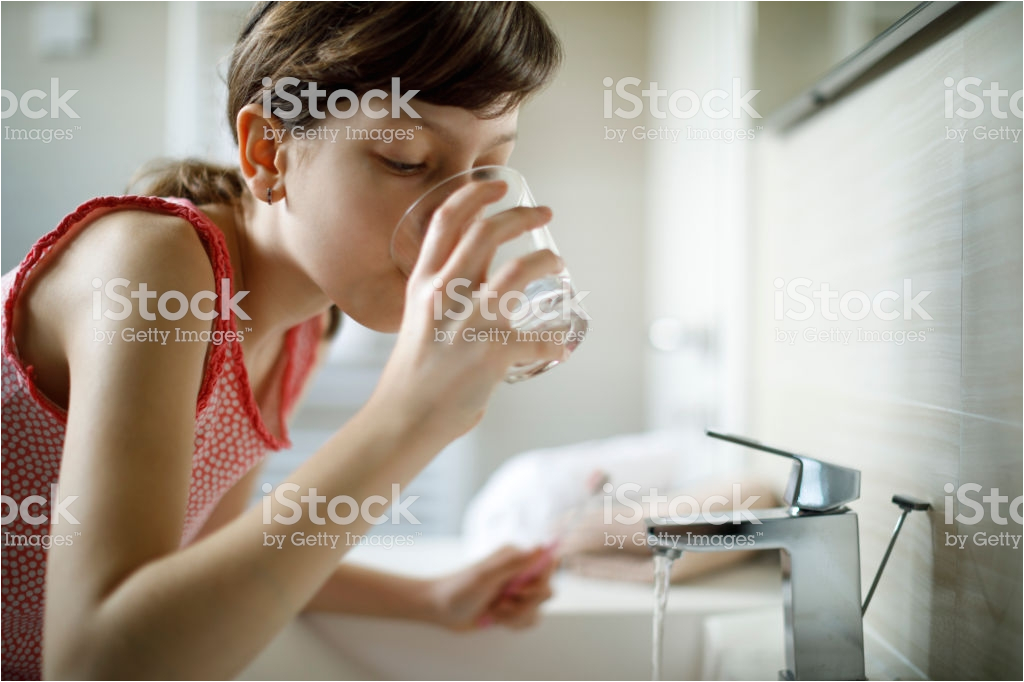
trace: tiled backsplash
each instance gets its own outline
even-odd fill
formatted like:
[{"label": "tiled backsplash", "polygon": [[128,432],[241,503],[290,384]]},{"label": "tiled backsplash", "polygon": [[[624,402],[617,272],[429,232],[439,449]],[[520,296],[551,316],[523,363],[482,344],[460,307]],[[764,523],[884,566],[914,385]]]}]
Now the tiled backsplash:
[{"label": "tiled backsplash", "polygon": [[[1021,4],[1002,3],[980,8],[957,8],[922,34],[846,96],[790,130],[775,135],[758,148],[752,283],[752,435],[863,471],[862,497],[854,506],[861,519],[862,584],[868,587],[898,514],[891,494],[906,493],[931,501],[934,511],[909,518],[868,614],[866,624],[930,678],[1021,679],[1021,546],[977,546],[975,533],[1022,535],[1019,523],[999,524],[988,511],[980,524],[945,524],[946,485],[979,484],[978,500],[993,487],[1011,500],[1021,495],[1022,427],[1022,143],[1004,139],[977,139],[977,130],[1021,129],[1021,119],[1012,113],[1004,119],[987,103],[981,116],[945,118],[945,98],[952,78],[978,77],[977,95],[993,81],[1012,94],[1022,87]],[[859,321],[857,304],[830,321],[819,306],[808,320],[776,319],[776,295],[796,277],[827,284],[840,295],[857,289],[870,297],[890,289],[901,297],[883,305],[902,314],[891,322],[872,313]],[[918,304],[928,314],[902,318],[906,279],[914,295],[930,291]],[[968,536],[964,549],[946,545],[952,535]],[[954,110],[965,102],[954,93]]]}]

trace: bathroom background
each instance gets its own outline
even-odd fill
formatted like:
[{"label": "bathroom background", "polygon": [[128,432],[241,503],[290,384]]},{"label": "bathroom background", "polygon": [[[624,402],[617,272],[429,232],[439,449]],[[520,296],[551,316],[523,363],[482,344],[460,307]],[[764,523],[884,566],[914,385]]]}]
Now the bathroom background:
[{"label": "bathroom background", "polygon": [[[705,441],[701,430],[711,425],[862,470],[861,521],[862,581],[870,582],[897,514],[890,495],[904,492],[932,502],[929,518],[908,521],[865,625],[921,678],[1021,678],[1021,550],[1010,547],[946,547],[948,533],[1021,532],[988,516],[977,527],[944,522],[949,484],[997,488],[1012,501],[1022,494],[1022,157],[1019,139],[976,139],[974,128],[1021,130],[1020,114],[990,106],[973,119],[948,113],[965,102],[946,82],[971,77],[1000,84],[1011,96],[1022,88],[1022,20],[1020,3],[959,4],[900,47],[825,106],[794,116],[793,104],[814,82],[914,7],[916,3],[540,3],[565,42],[566,62],[556,82],[523,110],[513,165],[526,175],[538,200],[555,208],[552,230],[592,316],[592,331],[569,363],[538,379],[500,388],[482,425],[446,450],[409,488],[424,535],[458,536],[470,500],[501,465],[524,452],[574,446],[576,454],[606,448],[599,439],[669,431],[685,444],[669,467],[673,483],[707,476],[756,475],[782,484],[787,469],[772,458]],[[3,271],[11,269],[38,237],[87,197],[120,193],[134,170],[154,157],[196,155],[231,163],[235,156],[224,124],[221,72],[249,3],[2,3],[2,87],[17,94],[59,78],[61,89],[74,89],[75,139],[51,142],[2,140]],[[392,341],[348,322],[292,427],[293,450],[274,456],[263,473],[269,483],[284,477],[369,397]],[[686,121],[655,119],[648,108],[636,119],[604,117],[605,80],[627,77],[673,90],[760,90],[750,102],[762,118],[696,116]],[[920,293],[930,320],[830,320],[819,306],[807,320],[794,321],[778,313],[786,285],[801,278],[846,291]],[[608,129],[669,126],[714,139],[609,139]],[[52,128],[52,121],[18,116],[4,126]],[[626,438],[620,448],[643,450],[645,441]],[[750,130],[754,139],[727,141],[733,133]],[[897,342],[895,332],[919,334],[916,341]],[[405,533],[408,529],[381,526],[377,533]],[[843,343],[842,332],[869,335]]]}]

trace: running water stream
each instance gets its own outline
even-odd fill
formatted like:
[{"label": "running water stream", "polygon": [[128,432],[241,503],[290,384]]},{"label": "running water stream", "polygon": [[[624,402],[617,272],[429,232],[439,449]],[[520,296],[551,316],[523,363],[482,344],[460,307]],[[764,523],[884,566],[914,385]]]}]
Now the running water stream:
[{"label": "running water stream", "polygon": [[661,679],[661,672],[663,653],[664,622],[669,592],[671,573],[671,568],[675,558],[666,554],[654,553],[654,588],[655,602],[653,622],[652,671],[652,680],[657,681]]}]

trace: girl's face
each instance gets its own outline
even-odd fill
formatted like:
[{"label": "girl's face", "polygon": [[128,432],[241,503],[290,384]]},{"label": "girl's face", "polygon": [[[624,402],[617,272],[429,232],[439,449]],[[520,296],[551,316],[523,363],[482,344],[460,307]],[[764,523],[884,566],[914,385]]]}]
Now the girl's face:
[{"label": "girl's face", "polygon": [[291,256],[317,285],[349,316],[360,324],[379,331],[393,332],[398,329],[403,311],[406,280],[393,263],[389,252],[393,231],[407,208],[426,191],[446,177],[481,165],[506,164],[513,149],[518,112],[492,119],[482,119],[466,109],[426,104],[413,99],[411,105],[422,118],[371,118],[362,113],[343,120],[330,115],[320,127],[307,129],[305,140],[288,140],[297,153],[284,175],[286,220],[281,238]]}]

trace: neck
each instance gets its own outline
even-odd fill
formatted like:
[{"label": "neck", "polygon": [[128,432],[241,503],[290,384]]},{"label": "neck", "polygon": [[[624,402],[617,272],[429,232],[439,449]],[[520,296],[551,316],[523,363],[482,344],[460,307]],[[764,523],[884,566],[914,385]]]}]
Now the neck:
[{"label": "neck", "polygon": [[235,276],[234,289],[250,292],[238,303],[252,320],[241,320],[238,327],[251,329],[245,336],[256,339],[277,337],[286,330],[328,309],[331,301],[323,292],[290,257],[280,236],[284,201],[270,205],[257,202],[247,191],[234,209],[224,209],[222,227],[226,235]]}]

